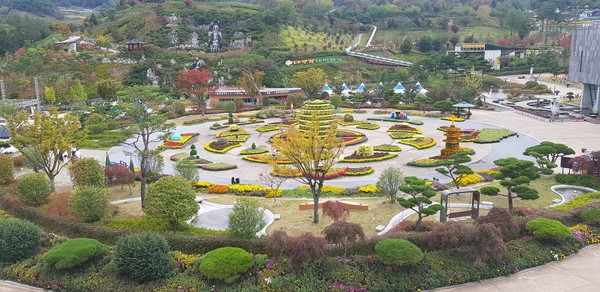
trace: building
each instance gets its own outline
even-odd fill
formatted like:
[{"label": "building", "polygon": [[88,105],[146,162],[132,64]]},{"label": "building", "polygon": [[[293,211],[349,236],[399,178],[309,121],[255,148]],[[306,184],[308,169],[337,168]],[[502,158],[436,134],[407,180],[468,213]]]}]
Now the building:
[{"label": "building", "polygon": [[575,30],[572,35],[571,53],[569,65],[569,80],[573,82],[578,82],[583,83],[583,93],[580,106],[582,114],[597,114],[599,110],[600,96],[600,49],[597,47],[600,42],[600,28],[589,27],[581,29]]},{"label": "building", "polygon": [[527,51],[532,50],[531,48],[505,47],[483,43],[466,43],[459,46],[456,46],[454,50],[447,51],[446,54],[453,54],[457,55],[464,54],[483,54],[483,58],[492,64],[492,68],[496,70],[500,70],[500,57],[513,57],[517,56],[520,58],[525,58]]},{"label": "building", "polygon": [[[236,99],[242,99],[245,105],[251,106],[259,104],[257,101],[258,97],[251,97],[244,89],[240,88],[219,88],[209,93],[211,103],[220,102],[234,101]],[[261,88],[260,91],[263,98],[272,98],[277,100],[281,103],[284,103],[286,98],[291,95],[300,95],[304,93],[301,88]]]},{"label": "building", "polygon": [[124,43],[128,46],[128,51],[144,51],[144,46],[148,43],[139,40],[135,38],[133,38],[133,39],[127,42]]}]

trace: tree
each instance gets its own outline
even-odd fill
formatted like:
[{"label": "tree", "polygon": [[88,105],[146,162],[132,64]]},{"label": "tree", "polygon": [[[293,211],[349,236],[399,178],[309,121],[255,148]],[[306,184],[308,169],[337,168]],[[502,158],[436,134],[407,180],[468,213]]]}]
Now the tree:
[{"label": "tree", "polygon": [[113,184],[122,186],[121,190],[125,184],[129,185],[130,194],[131,196],[131,185],[135,183],[135,179],[133,171],[122,165],[118,164],[114,166],[105,166],[105,176],[109,185]]},{"label": "tree", "polygon": [[193,69],[186,71],[180,71],[175,82],[175,86],[179,89],[183,91],[194,95],[198,100],[198,106],[202,109],[202,113],[204,116],[204,110],[206,106],[206,102],[205,91],[210,87],[211,73],[209,70],[201,69],[203,70]]},{"label": "tree", "polygon": [[240,198],[234,203],[233,211],[229,216],[229,230],[233,236],[243,238],[253,238],[257,236],[257,232],[263,229],[266,224],[263,218],[264,213],[257,200],[248,198]]},{"label": "tree", "polygon": [[187,220],[197,213],[199,209],[199,205],[196,201],[196,194],[194,188],[183,177],[177,176],[168,176],[160,179],[156,182],[150,185],[148,192],[148,197],[144,211],[147,215],[165,220],[172,228],[175,233],[183,220]]},{"label": "tree", "polygon": [[43,174],[39,173],[31,173],[23,177],[19,182],[17,191],[18,189],[19,200],[23,203],[34,207],[38,207],[46,203],[47,199],[51,192],[51,186],[47,178]]},{"label": "tree", "polygon": [[509,29],[512,37],[513,32],[517,32],[522,40],[528,35],[531,30],[531,17],[525,13],[516,9],[510,9],[503,20],[504,25],[506,25]]},{"label": "tree", "polygon": [[465,151],[457,151],[448,159],[442,159],[438,161],[442,167],[434,169],[439,173],[450,178],[454,183],[457,189],[461,188],[460,187],[460,181],[467,175],[474,173],[471,168],[463,164],[471,161],[471,159]]},{"label": "tree", "polygon": [[[536,161],[541,168],[551,169],[557,167],[556,161],[561,157],[567,155],[575,154],[575,151],[571,148],[564,144],[550,142],[548,141],[542,141],[539,145],[528,147],[523,154],[525,155],[534,157]],[[546,174],[548,172],[542,171]]]},{"label": "tree", "polygon": [[400,185],[404,184],[404,174],[399,168],[390,166],[383,171],[380,175],[377,182],[377,186],[390,198],[390,203],[394,203],[396,200],[396,196],[399,190]]},{"label": "tree", "polygon": [[27,112],[23,111],[12,118],[8,118],[9,130],[14,145],[27,159],[31,164],[35,170],[40,170],[46,174],[50,180],[53,193],[55,189],[54,179],[58,174],[70,161],[65,154],[70,152],[72,148],[76,146],[83,141],[87,134],[86,130],[80,130],[81,126],[78,117],[68,114],[59,116],[57,108],[49,108],[49,115],[45,115],[38,112],[34,113],[33,118],[33,122],[29,124],[29,116]]},{"label": "tree", "polygon": [[325,234],[325,240],[330,243],[335,244],[340,244],[344,246],[344,256],[346,256],[346,244],[349,243],[355,242],[360,240],[364,240],[365,236],[364,232],[362,228],[359,224],[342,221],[337,221],[328,226],[324,229],[322,233]]},{"label": "tree", "polygon": [[406,184],[399,187],[399,190],[407,194],[410,198],[406,199],[401,197],[397,199],[402,207],[409,208],[417,213],[418,218],[415,224],[415,230],[419,232],[421,223],[423,218],[433,215],[444,208],[441,204],[433,204],[430,198],[436,195],[436,193],[426,182],[415,177],[406,177],[405,180]]},{"label": "tree", "polygon": [[464,83],[467,87],[472,89],[476,91],[480,89],[482,87],[483,81],[483,76],[474,72],[474,67],[472,67],[471,72],[471,74],[470,74],[464,78]]},{"label": "tree", "polygon": [[509,211],[513,214],[513,190],[521,199],[533,200],[539,197],[536,190],[523,186],[525,184],[540,177],[539,168],[535,167],[533,162],[524,160],[519,160],[513,157],[501,159],[493,161],[496,165],[501,166],[500,173],[494,173],[490,175],[495,179],[501,180],[499,183],[507,189],[508,205]]},{"label": "tree", "polygon": [[97,187],[82,186],[77,189],[69,200],[69,208],[68,208],[70,215],[84,222],[96,222],[107,216],[109,208],[109,201],[105,191],[101,188]]},{"label": "tree", "polygon": [[80,80],[76,80],[75,84],[70,88],[71,100],[71,101],[76,103],[79,102],[86,102],[88,97],[88,95],[83,85]]},{"label": "tree", "polygon": [[242,75],[238,79],[238,86],[243,89],[246,94],[247,95],[252,98],[256,98],[257,102],[261,109],[265,108],[264,107],[262,94],[260,90],[262,86],[262,80],[265,75],[264,71],[254,70],[255,71],[247,70],[243,70]]},{"label": "tree", "polygon": [[181,159],[175,163],[174,168],[175,174],[184,178],[188,181],[199,181],[198,166],[194,160],[185,158]]},{"label": "tree", "polygon": [[123,143],[134,149],[134,152],[140,160],[140,174],[141,188],[140,193],[142,206],[144,208],[147,183],[149,176],[151,175],[156,162],[156,156],[157,150],[151,150],[149,147],[150,143],[162,140],[159,134],[167,132],[175,126],[170,123],[166,123],[167,119],[164,115],[157,114],[152,108],[155,105],[162,99],[157,87],[151,86],[132,86],[118,92],[118,96],[123,102],[132,103],[134,105],[126,105],[122,103],[120,105],[124,118],[133,122],[126,132],[134,137],[133,141]]},{"label": "tree", "polygon": [[293,76],[291,80],[292,84],[303,89],[307,96],[311,99],[316,99],[319,95],[322,89],[324,81],[326,77],[326,73],[322,69],[318,68],[311,68],[306,71],[296,72]]},{"label": "tree", "polygon": [[400,49],[401,53],[406,54],[410,53],[412,49],[412,42],[409,38],[405,38],[400,47]]},{"label": "tree", "polygon": [[[278,139],[274,140],[273,145],[280,153],[291,161],[293,166],[297,168],[302,175],[296,180],[308,185],[312,193],[314,206],[313,223],[319,223],[318,203],[326,174],[333,166],[337,159],[344,152],[344,145],[341,139],[336,137],[336,123],[331,123],[330,127],[324,132],[319,132],[320,124],[317,120],[316,122],[310,122],[309,127],[306,131],[301,131],[294,126],[290,127],[285,139]],[[313,119],[316,120],[316,114]]]},{"label": "tree", "polygon": [[83,158],[73,163],[69,168],[69,173],[74,184],[78,186],[101,187],[105,186],[105,176],[104,169],[96,159],[92,158]]},{"label": "tree", "polygon": [[111,79],[101,79],[95,83],[96,91],[100,97],[101,98],[105,100],[115,100],[117,96],[118,91],[123,89],[123,88],[122,84],[118,81]]},{"label": "tree", "polygon": [[346,217],[349,216],[350,212],[349,208],[345,206],[340,202],[336,200],[329,200],[324,203],[322,209],[323,207],[323,215],[330,218],[335,222],[337,222]]},{"label": "tree", "polygon": [[0,185],[5,185],[10,183],[14,181],[14,162],[12,156],[11,156],[7,154],[0,154]]},{"label": "tree", "polygon": [[47,105],[48,104],[52,104],[56,102],[56,95],[55,91],[53,87],[45,87],[45,90],[44,99]]},{"label": "tree", "polygon": [[349,95],[349,100],[350,100],[352,104],[356,105],[357,109],[360,109],[360,105],[367,100],[365,98],[362,94],[356,93],[355,93],[350,96]]},{"label": "tree", "polygon": [[267,164],[272,167],[272,171],[280,175],[275,176],[271,174],[271,170],[267,169],[259,173],[259,180],[264,183],[270,188],[271,188],[270,193],[272,193],[274,202],[275,202],[281,186],[290,177],[297,171],[287,166],[276,163],[273,159],[268,159]]}]

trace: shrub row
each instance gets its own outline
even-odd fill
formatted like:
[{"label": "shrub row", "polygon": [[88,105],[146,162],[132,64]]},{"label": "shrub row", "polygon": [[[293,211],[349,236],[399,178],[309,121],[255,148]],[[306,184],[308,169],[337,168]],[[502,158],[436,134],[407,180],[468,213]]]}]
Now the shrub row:
[{"label": "shrub row", "polygon": [[600,181],[598,177],[590,175],[576,174],[558,174],[554,176],[554,177],[557,182],[562,184],[571,185],[581,186],[591,188],[596,190],[600,190]]},{"label": "shrub row", "polygon": [[[38,225],[48,232],[54,232],[71,238],[82,237],[96,239],[105,244],[114,245],[119,238],[126,235],[136,233],[140,233],[143,231],[128,229],[112,229],[100,225],[75,222],[66,219],[55,215],[47,214],[38,209],[20,204],[14,197],[8,196],[0,197],[0,206],[6,211],[12,215],[19,218],[28,220]],[[169,233],[165,233],[164,236],[170,244],[173,250],[179,250],[185,253],[205,253],[208,251],[227,246],[234,247],[239,247],[256,254],[265,253],[264,239],[237,239],[232,237],[212,235],[192,236],[186,236]]]}]

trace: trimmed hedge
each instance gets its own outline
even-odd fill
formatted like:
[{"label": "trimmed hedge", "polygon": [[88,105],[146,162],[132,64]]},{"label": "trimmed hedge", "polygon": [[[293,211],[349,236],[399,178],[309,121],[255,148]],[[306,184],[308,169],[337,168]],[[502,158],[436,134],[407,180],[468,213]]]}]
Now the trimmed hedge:
[{"label": "trimmed hedge", "polygon": [[32,173],[24,176],[19,183],[18,186],[19,199],[25,204],[36,207],[40,206],[46,203],[48,197],[51,192],[51,185],[49,180],[44,174],[40,173]]},{"label": "trimmed hedge", "polygon": [[143,234],[132,234],[119,239],[116,246],[115,255],[115,261],[119,273],[140,282],[146,282],[168,278],[174,274],[175,270],[175,265],[172,260],[173,256],[169,253],[171,249],[165,238],[157,234],[149,233]]},{"label": "trimmed hedge", "polygon": [[556,174],[554,177],[557,182],[561,184],[581,186],[591,188],[600,191],[600,181],[597,176],[578,174]]},{"label": "trimmed hedge", "polygon": [[[48,232],[54,232],[71,238],[83,237],[96,239],[101,242],[108,245],[114,245],[120,237],[131,234],[144,232],[139,230],[125,229],[112,229],[99,225],[77,222],[72,221],[56,215],[48,214],[38,209],[21,204],[10,196],[4,196],[0,198],[0,207],[15,217],[26,219],[38,225]],[[239,247],[255,254],[259,254],[266,253],[264,239],[240,239],[227,236],[211,235],[192,236],[178,235],[166,231],[164,235],[173,250],[179,250],[185,253],[192,254],[202,254],[215,249],[223,247]]]},{"label": "trimmed hedge", "polygon": [[4,185],[10,183],[15,180],[14,179],[14,162],[12,157],[6,154],[0,154],[0,184]]},{"label": "trimmed hedge", "polygon": [[406,265],[412,265],[417,263],[423,259],[424,255],[420,248],[408,241],[403,239],[384,239],[375,246],[377,257],[381,262],[387,265],[397,265],[401,266]]},{"label": "trimmed hedge", "polygon": [[40,248],[42,237],[42,233],[40,229],[32,223],[24,220],[6,219],[0,219],[0,262],[14,262],[34,255]]},{"label": "trimmed hedge", "polygon": [[559,240],[564,239],[572,235],[571,230],[559,221],[551,219],[544,218],[540,218],[526,222],[526,229],[533,234],[536,238],[541,239]]},{"label": "trimmed hedge", "polygon": [[94,239],[84,238],[76,238],[67,241],[56,246],[49,250],[44,256],[44,262],[55,267],[57,269],[68,269],[79,265],[93,258],[102,254],[108,250],[102,243]]},{"label": "trimmed hedge", "polygon": [[252,255],[240,248],[230,247],[224,247],[209,252],[200,260],[200,264],[199,266],[202,273],[210,279],[216,279],[225,281],[227,283],[232,283],[240,277],[240,273],[244,272],[254,265]]}]

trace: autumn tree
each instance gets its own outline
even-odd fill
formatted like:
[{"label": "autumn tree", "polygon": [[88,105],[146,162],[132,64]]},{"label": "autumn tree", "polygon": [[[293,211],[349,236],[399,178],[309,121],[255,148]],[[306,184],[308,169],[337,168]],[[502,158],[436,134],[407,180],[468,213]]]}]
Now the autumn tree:
[{"label": "autumn tree", "polygon": [[[146,189],[149,177],[152,175],[152,170],[155,168],[157,149],[150,149],[150,143],[162,140],[160,136],[174,127],[172,123],[166,123],[167,117],[158,113],[151,108],[158,104],[163,98],[158,87],[152,86],[132,86],[116,93],[122,101],[120,105],[124,118],[133,122],[131,126],[125,130],[127,134],[133,136],[134,140],[128,140],[125,144],[133,149],[133,153],[138,156],[140,163],[140,174],[141,188],[140,193],[142,208],[145,204]],[[129,103],[129,105],[122,104]]]},{"label": "autumn tree", "polygon": [[457,151],[448,159],[444,159],[439,161],[441,167],[434,169],[439,173],[451,179],[454,183],[457,189],[461,188],[460,187],[460,183],[467,175],[475,173],[471,168],[463,164],[471,161],[471,159],[465,151]]},{"label": "autumn tree", "polygon": [[71,164],[69,168],[69,173],[73,182],[77,186],[99,187],[103,187],[105,184],[105,175],[103,166],[94,158],[83,158]]},{"label": "autumn tree", "polygon": [[134,185],[135,179],[134,174],[129,168],[119,164],[113,166],[106,166],[104,170],[105,176],[107,181],[109,185],[121,185],[122,190],[125,184],[129,185],[130,196],[131,194],[131,187],[133,183]]},{"label": "autumn tree", "polygon": [[305,262],[312,261],[323,258],[325,257],[324,246],[326,242],[324,238],[320,237],[315,237],[312,233],[308,232],[298,237],[294,238],[291,246],[292,254],[291,261],[293,265],[298,266]]},{"label": "autumn tree", "polygon": [[264,107],[262,94],[260,90],[262,86],[262,80],[265,75],[264,71],[254,70],[255,71],[247,70],[243,70],[242,75],[238,79],[238,86],[243,89],[246,94],[247,95],[252,98],[256,98],[257,102],[261,109],[265,108]]},{"label": "autumn tree", "polygon": [[[571,148],[564,144],[550,142],[548,141],[542,141],[539,145],[528,147],[523,154],[534,157],[539,166],[543,168],[550,169],[557,167],[556,161],[560,157],[567,155],[575,154],[575,151]],[[548,173],[546,171],[543,173]]]},{"label": "autumn tree", "polygon": [[355,242],[360,240],[364,240],[365,236],[363,229],[359,224],[342,221],[337,221],[326,227],[322,232],[325,236],[325,240],[330,243],[335,244],[340,244],[344,246],[344,256],[346,256],[346,244],[349,243]]},{"label": "autumn tree", "polygon": [[399,190],[399,186],[404,183],[404,174],[399,168],[395,167],[388,167],[381,173],[377,181],[377,185],[381,190],[384,193],[390,198],[390,203],[396,202],[396,196]]},{"label": "autumn tree", "polygon": [[53,87],[45,87],[45,89],[44,100],[46,104],[54,104],[56,101],[56,95],[55,91]]},{"label": "autumn tree", "polygon": [[36,171],[42,171],[50,179],[52,192],[55,192],[55,178],[63,168],[69,164],[70,160],[67,156],[71,149],[84,140],[87,134],[87,130],[80,130],[81,125],[77,116],[68,114],[59,116],[57,108],[49,108],[49,115],[45,115],[38,112],[34,113],[32,122],[29,121],[29,115],[26,111],[22,111],[8,120],[9,125],[8,129],[12,138],[13,146],[16,147],[29,162]]},{"label": "autumn tree", "polygon": [[290,127],[285,139],[275,139],[273,145],[278,151],[282,155],[290,160],[293,166],[297,168],[302,175],[296,180],[308,185],[313,196],[314,208],[313,223],[319,223],[319,201],[326,174],[333,166],[337,159],[344,152],[344,145],[341,139],[336,136],[336,131],[337,125],[334,121],[326,130],[320,132],[320,123],[314,114],[314,121],[309,123],[308,129],[302,131],[294,126]]},{"label": "autumn tree", "polygon": [[433,204],[431,197],[435,196],[436,193],[426,182],[415,177],[406,177],[405,180],[406,184],[399,187],[399,190],[407,194],[408,198],[396,198],[402,207],[409,208],[417,213],[418,218],[415,224],[415,230],[420,231],[420,225],[423,219],[424,218],[434,214],[443,209],[443,206],[439,204]]},{"label": "autumn tree", "polygon": [[183,91],[193,95],[197,98],[198,106],[203,112],[204,115],[204,110],[206,106],[206,98],[205,94],[210,85],[211,75],[211,71],[203,69],[202,70],[194,69],[184,71],[180,71],[174,83],[177,88]]},{"label": "autumn tree", "polygon": [[293,85],[302,88],[306,94],[310,99],[316,99],[319,95],[322,89],[326,77],[326,73],[322,69],[318,68],[311,68],[306,71],[299,72],[295,72],[291,80]]},{"label": "autumn tree", "polygon": [[340,202],[336,200],[329,200],[324,203],[322,209],[323,207],[323,215],[330,218],[335,222],[337,222],[346,217],[349,216],[350,212],[349,208],[344,205]]},{"label": "autumn tree", "polygon": [[513,157],[500,159],[494,161],[495,164],[501,167],[498,173],[492,173],[491,176],[495,179],[500,180],[500,184],[506,188],[508,200],[508,207],[510,212],[513,213],[513,192],[517,194],[521,199],[532,200],[539,198],[538,192],[534,189],[524,186],[525,184],[529,184],[530,181],[540,177],[540,169],[536,167],[533,162],[524,160],[519,160]]},{"label": "autumn tree", "polygon": [[165,220],[171,227],[174,233],[176,232],[181,222],[187,220],[197,213],[199,209],[199,204],[195,201],[196,195],[194,188],[182,177],[178,176],[167,176],[150,185],[148,192],[148,199],[144,211],[147,215]]}]

